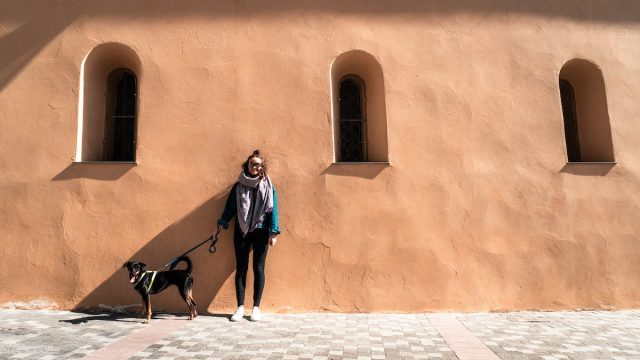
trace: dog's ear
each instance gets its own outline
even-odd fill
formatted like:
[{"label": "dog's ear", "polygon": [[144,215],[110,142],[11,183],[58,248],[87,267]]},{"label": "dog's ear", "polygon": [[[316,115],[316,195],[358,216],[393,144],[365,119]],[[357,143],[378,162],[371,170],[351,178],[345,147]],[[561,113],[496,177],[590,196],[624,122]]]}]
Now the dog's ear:
[{"label": "dog's ear", "polygon": [[131,264],[131,262],[129,261],[124,263],[123,268],[128,268]]},{"label": "dog's ear", "polygon": [[143,270],[147,267],[147,265],[141,262],[138,263],[138,264],[142,271]]}]

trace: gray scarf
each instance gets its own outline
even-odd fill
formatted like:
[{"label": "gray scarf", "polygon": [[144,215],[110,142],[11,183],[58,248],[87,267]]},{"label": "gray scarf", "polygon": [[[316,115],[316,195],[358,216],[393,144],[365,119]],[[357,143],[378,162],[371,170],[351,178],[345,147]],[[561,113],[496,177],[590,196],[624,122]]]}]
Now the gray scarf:
[{"label": "gray scarf", "polygon": [[238,177],[238,185],[236,189],[237,217],[240,228],[244,237],[249,232],[255,230],[256,225],[263,222],[266,214],[273,210],[273,187],[269,177],[258,176],[254,178],[247,176],[243,170]]}]

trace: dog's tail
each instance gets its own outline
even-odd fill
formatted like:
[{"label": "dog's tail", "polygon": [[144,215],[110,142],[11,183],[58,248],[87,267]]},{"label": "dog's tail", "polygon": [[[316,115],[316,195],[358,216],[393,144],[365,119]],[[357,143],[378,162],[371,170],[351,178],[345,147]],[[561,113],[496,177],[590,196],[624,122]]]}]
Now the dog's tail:
[{"label": "dog's tail", "polygon": [[184,262],[187,264],[187,268],[184,270],[189,274],[190,274],[192,270],[192,264],[190,259],[186,256],[181,256],[172,263],[170,267],[170,270],[174,270],[174,269],[180,262]]}]

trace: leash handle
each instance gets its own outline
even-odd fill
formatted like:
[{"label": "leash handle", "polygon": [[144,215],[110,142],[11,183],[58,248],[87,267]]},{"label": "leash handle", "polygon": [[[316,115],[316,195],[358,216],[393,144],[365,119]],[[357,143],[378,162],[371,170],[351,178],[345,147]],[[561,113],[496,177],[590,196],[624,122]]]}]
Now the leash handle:
[{"label": "leash handle", "polygon": [[207,240],[212,239],[212,243],[209,248],[209,253],[213,254],[217,251],[216,246],[217,241],[218,243],[218,236],[220,232],[220,227],[218,227],[216,233],[213,235]]}]

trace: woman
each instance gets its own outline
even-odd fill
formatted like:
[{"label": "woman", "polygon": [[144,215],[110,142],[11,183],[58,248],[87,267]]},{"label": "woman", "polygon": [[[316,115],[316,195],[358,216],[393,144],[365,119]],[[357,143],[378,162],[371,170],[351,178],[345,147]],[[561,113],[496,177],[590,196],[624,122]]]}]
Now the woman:
[{"label": "woman", "polygon": [[278,208],[276,192],[271,180],[267,174],[267,165],[259,150],[255,150],[242,165],[242,171],[228,196],[223,214],[218,221],[218,231],[222,225],[226,230],[231,219],[236,215],[236,221],[234,233],[234,247],[236,259],[236,266],[235,285],[238,308],[231,317],[231,321],[240,321],[244,315],[244,302],[249,253],[253,248],[254,294],[251,321],[258,321],[262,318],[259,308],[265,281],[264,269],[268,246],[276,244],[276,237],[280,232],[278,221]]}]

